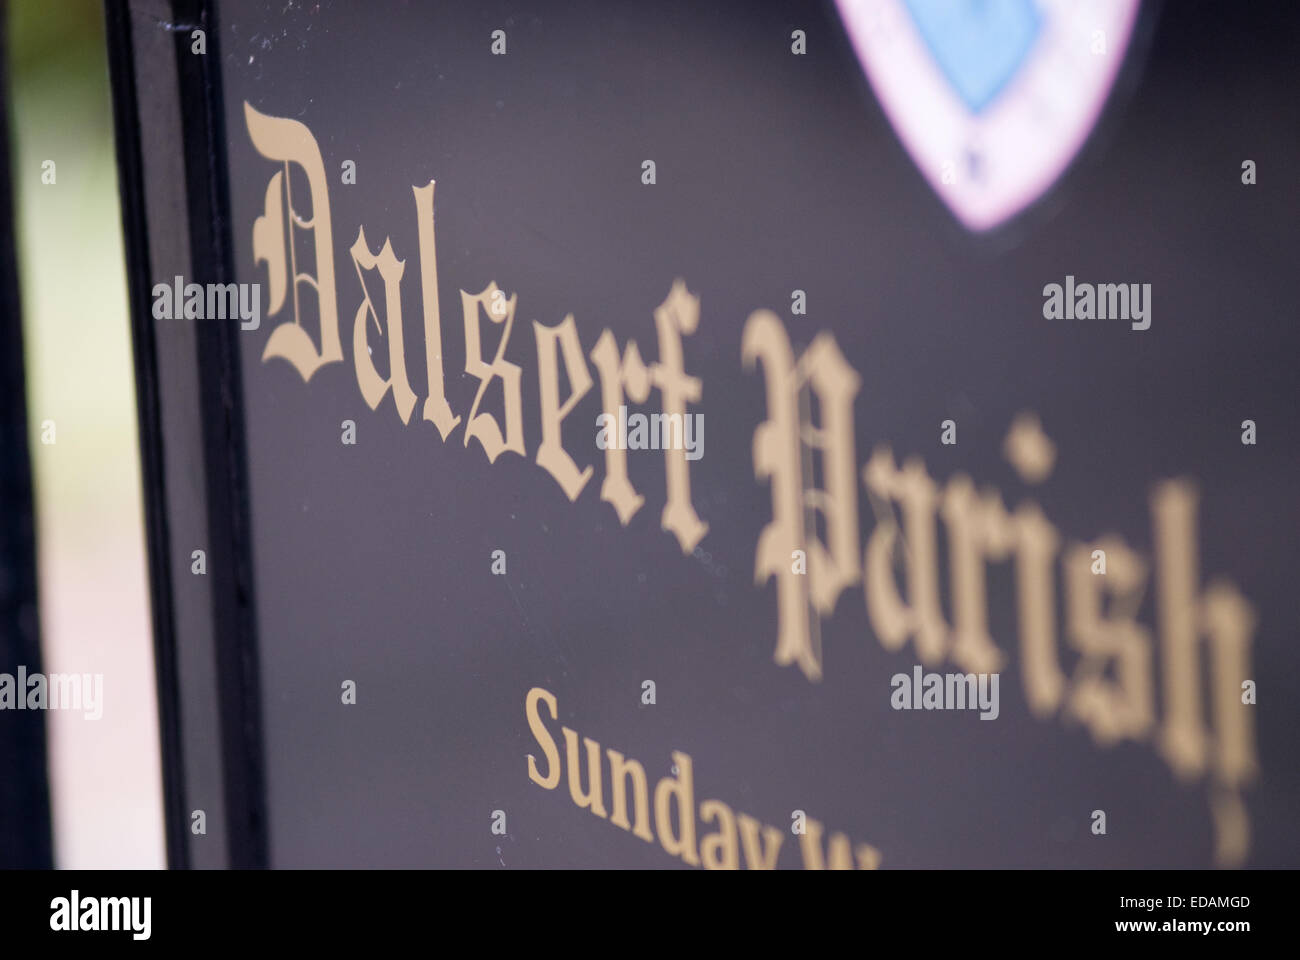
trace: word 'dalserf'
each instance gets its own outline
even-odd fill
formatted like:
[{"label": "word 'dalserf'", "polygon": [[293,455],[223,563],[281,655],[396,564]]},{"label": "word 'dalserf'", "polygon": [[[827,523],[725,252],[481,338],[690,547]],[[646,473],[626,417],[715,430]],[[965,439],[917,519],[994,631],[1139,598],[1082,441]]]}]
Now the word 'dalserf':
[{"label": "word 'dalserf'", "polygon": [[[285,359],[308,381],[322,367],[343,360],[334,265],[333,230],[324,166],[316,140],[304,123],[265,115],[245,102],[245,119],[252,143],[263,156],[284,166],[268,180],[263,214],[256,219],[252,233],[254,260],[267,266],[269,286],[268,316],[278,315],[292,292],[293,319],[275,326],[267,341],[262,360]],[[506,296],[494,281],[477,295],[460,290],[467,375],[479,383],[474,399],[464,418],[464,445],[477,440],[491,463],[504,453],[526,456],[520,367],[504,358],[516,318],[517,295]],[[409,423],[418,399],[409,382],[401,312],[401,287],[407,262],[398,259],[388,237],[376,253],[360,227],[350,252],[362,295],[353,320],[351,343],[357,381],[365,402],[374,410],[390,391],[402,423]],[[689,405],[701,401],[702,383],[684,371],[682,338],[697,331],[700,303],[679,279],[654,313],[659,349],[659,361],[646,365],[634,340],[620,351],[612,331],[602,331],[589,355],[599,377],[602,415],[616,420],[627,401],[646,403],[653,388],[661,394],[662,422],[681,426]],[[538,367],[541,438],[535,462],[550,474],[572,502],[593,476],[593,466],[579,467],[561,442],[563,421],[594,385],[572,313],[555,327],[533,322]],[[412,188],[416,218],[428,395],[422,406],[422,418],[435,425],[444,441],[462,420],[446,399],[434,221],[434,180]],[[692,505],[688,462],[696,451],[681,444],[663,444],[667,493],[660,525],[675,535],[684,553],[690,553],[709,529]],[[645,502],[628,477],[626,444],[605,444],[605,473],[599,496],[611,505],[625,526]],[[311,213],[307,218],[294,208],[288,184],[292,165],[302,169],[309,186]],[[387,339],[388,376],[380,375],[372,359],[367,326],[370,320]],[[319,346],[303,324],[301,285],[315,291],[319,321]],[[310,232],[314,240],[315,276],[299,272],[295,232]],[[504,397],[504,423],[479,407],[489,386],[499,381]],[[481,315],[502,330],[495,352],[487,359],[482,346]],[[570,393],[560,398],[560,362]],[[379,289],[372,290],[366,279],[377,273]]]}]

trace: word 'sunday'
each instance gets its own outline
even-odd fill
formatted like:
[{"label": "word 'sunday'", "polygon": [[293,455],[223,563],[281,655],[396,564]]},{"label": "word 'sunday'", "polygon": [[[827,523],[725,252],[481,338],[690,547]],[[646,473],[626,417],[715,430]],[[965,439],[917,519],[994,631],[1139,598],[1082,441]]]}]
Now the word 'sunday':
[{"label": "word 'sunday'", "polygon": [[[1219,863],[1240,863],[1249,849],[1249,826],[1240,790],[1258,775],[1253,720],[1243,689],[1250,681],[1254,612],[1235,585],[1220,579],[1202,590],[1198,568],[1195,488],[1187,478],[1162,481],[1152,491],[1153,564],[1115,534],[1068,544],[1032,499],[1008,509],[996,488],[977,489],[971,478],[958,472],[940,488],[917,456],[898,464],[888,446],[874,448],[859,476],[878,521],[863,550],[859,522],[854,404],[862,382],[829,332],[820,332],[798,357],[781,320],[772,310],[756,310],[744,324],[739,351],[745,369],[762,368],[768,418],[756,426],[752,445],[755,476],[770,486],[772,519],[757,536],[755,583],[776,582],[776,664],[797,666],[814,682],[822,677],[822,625],[848,587],[862,586],[869,625],[885,651],[900,652],[910,640],[925,667],[951,662],[972,673],[999,672],[1007,656],[990,635],[985,570],[990,563],[1013,563],[1022,689],[1032,716],[1081,722],[1101,747],[1149,739],[1174,773],[1186,781],[1210,776]],[[326,364],[342,362],[328,186],[319,146],[306,124],[266,114],[243,104],[248,133],[259,154],[282,165],[266,186],[264,211],[252,225],[253,256],[268,269],[268,317],[279,315],[292,289],[293,317],[271,329],[262,357],[285,359],[306,382]],[[665,421],[685,420],[688,405],[702,402],[703,382],[685,371],[683,338],[698,330],[701,301],[678,279],[654,313],[659,359],[646,365],[634,341],[620,349],[611,330],[602,331],[589,355],[599,378],[603,423],[616,423],[627,401],[643,405],[657,388]],[[504,359],[518,302],[492,282],[478,295],[460,291],[467,375],[479,383],[464,423],[464,447],[476,439],[491,463],[506,451],[525,457],[520,367]],[[405,267],[387,238],[376,254],[360,228],[349,252],[362,290],[352,329],[352,359],[362,398],[374,410],[390,391],[401,421],[408,424],[418,399],[408,382],[399,290]],[[562,422],[594,385],[572,313],[554,327],[534,321],[542,437],[534,459],[574,502],[594,474],[592,464],[580,469],[562,443]],[[445,441],[463,418],[452,411],[445,393],[432,182],[414,188],[428,391],[421,412]],[[660,524],[689,555],[710,529],[693,507],[685,445],[665,445],[666,497]],[[645,502],[628,478],[626,445],[606,442],[600,495],[626,527]],[[371,358],[367,327],[370,319],[387,339],[389,375],[381,377]],[[288,178],[295,164],[305,174],[312,210],[307,218],[293,207]],[[317,292],[319,345],[304,328],[300,284]],[[313,233],[316,276],[299,272],[295,230]],[[1150,579],[1155,581],[1157,636],[1135,618]],[[479,407],[489,384],[501,382],[505,424]],[[1066,643],[1076,657],[1068,677],[1058,647],[1058,562]],[[485,361],[480,330],[483,316],[503,330],[493,357]],[[944,613],[939,528],[946,532],[951,624]],[[383,318],[365,280],[372,270],[383,280]],[[1104,577],[1092,568],[1096,550],[1109,558]],[[570,391],[560,396],[560,362]],[[1032,484],[1046,474],[1021,473]]]},{"label": "word 'sunday'", "polygon": [[[717,830],[705,833],[697,827],[692,757],[682,751],[672,751],[672,775],[660,778],[653,791],[654,834],[651,830],[651,794],[644,765],[612,748],[606,748],[607,764],[601,765],[601,743],[584,736],[587,788],[581,786],[584,778],[577,731],[562,725],[566,762],[562,766],[555,738],[545,725],[539,707],[544,704],[552,720],[559,718],[556,696],[542,687],[530,689],[524,701],[527,723],[545,759],[545,774],[532,754],[527,755],[528,779],[548,790],[555,790],[567,773],[569,794],[574,804],[651,844],[657,837],[664,852],[694,866],[702,865],[707,869],[740,869],[743,860],[744,869],[776,869],[785,835],[778,827],[766,825],[716,799],[703,800],[697,807],[700,826],[716,825]],[[823,824],[807,816],[799,832],[801,857],[805,869],[877,869],[882,858],[879,850],[868,844],[852,845],[846,834],[834,832],[823,847]],[[608,809],[605,802],[605,768],[611,788]],[[632,816],[629,820],[629,786]]]}]

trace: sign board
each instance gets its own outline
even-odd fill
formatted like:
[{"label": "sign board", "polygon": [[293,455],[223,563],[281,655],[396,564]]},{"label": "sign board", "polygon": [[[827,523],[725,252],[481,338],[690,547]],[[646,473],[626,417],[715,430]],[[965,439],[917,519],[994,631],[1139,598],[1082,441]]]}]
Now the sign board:
[{"label": "sign board", "polygon": [[136,332],[149,351],[141,394],[156,418],[152,541],[161,596],[173,860],[196,865],[447,867],[1274,867],[1298,865],[1296,739],[1294,359],[1299,342],[1289,299],[1295,208],[1292,12],[1212,6],[1193,18],[1124,1],[1075,4],[603,4],[226,3],[178,10],[140,0],[117,19],[119,118],[140,148],[122,164],[133,211]]}]

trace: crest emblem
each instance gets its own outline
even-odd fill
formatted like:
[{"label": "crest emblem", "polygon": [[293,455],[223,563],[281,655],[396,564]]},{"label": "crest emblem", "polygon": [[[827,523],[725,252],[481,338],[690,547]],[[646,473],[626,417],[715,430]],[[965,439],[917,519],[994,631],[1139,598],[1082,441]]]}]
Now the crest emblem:
[{"label": "crest emblem", "polygon": [[986,231],[1009,220],[1045,193],[1066,169],[1093,129],[1117,76],[1132,35],[1140,0],[836,0],[840,15],[871,87],[903,144],[934,190],[969,231]]}]

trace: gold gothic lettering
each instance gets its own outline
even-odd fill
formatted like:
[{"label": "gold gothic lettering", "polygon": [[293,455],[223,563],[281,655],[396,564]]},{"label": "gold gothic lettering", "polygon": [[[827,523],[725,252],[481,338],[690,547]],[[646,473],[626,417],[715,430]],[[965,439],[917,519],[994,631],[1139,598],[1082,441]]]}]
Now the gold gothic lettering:
[{"label": "gold gothic lettering", "polygon": [[[822,675],[819,618],[833,612],[839,594],[859,577],[859,539],[851,406],[861,384],[829,334],[820,334],[797,363],[781,322],[771,311],[757,311],[749,317],[742,335],[742,360],[748,369],[762,362],[769,401],[768,420],[756,429],[753,446],[755,477],[770,479],[773,518],[759,536],[754,577],[759,585],[775,576],[778,587],[778,635],[775,659],[778,664],[797,663],[811,681]],[[806,423],[801,411],[809,392],[819,401],[820,424]],[[825,489],[813,487],[811,457],[820,453]],[[828,532],[826,544],[816,535],[819,514]],[[796,557],[801,550],[807,561],[806,574],[800,570]]]},{"label": "gold gothic lettering", "polygon": [[[339,337],[332,230],[327,183],[319,147],[309,128],[295,120],[265,115],[245,102],[245,120],[254,146],[262,155],[283,165],[268,182],[264,210],[253,225],[254,263],[267,265],[270,316],[280,312],[291,289],[295,316],[272,330],[262,359],[285,358],[306,382],[323,365],[344,359]],[[676,443],[665,433],[666,494],[660,527],[675,536],[684,554],[692,552],[709,530],[691,500],[688,450],[682,440],[688,406],[702,400],[702,381],[686,373],[682,338],[699,329],[700,303],[679,278],[653,314],[660,358],[647,367],[631,340],[620,359],[612,331],[602,330],[590,355],[600,377],[603,414],[616,420],[626,412],[626,402],[645,403],[652,388],[661,392],[664,428],[677,427]],[[506,358],[519,300],[492,282],[477,295],[460,290],[467,375],[478,383],[465,420],[463,447],[475,439],[493,464],[504,451],[527,456],[523,422],[522,368]],[[357,382],[366,405],[376,410],[390,392],[401,423],[408,425],[418,398],[409,382],[403,331],[401,287],[406,263],[398,259],[389,238],[374,253],[360,227],[350,252],[362,295],[353,324],[352,349]],[[551,475],[570,500],[577,500],[595,471],[591,464],[580,469],[563,443],[562,425],[594,385],[574,318],[571,313],[556,327],[533,321],[538,367],[541,438],[534,462]],[[424,400],[421,419],[434,425],[444,442],[462,421],[447,399],[436,249],[435,181],[414,187],[428,396]],[[624,526],[645,502],[630,482],[625,445],[617,443],[605,447],[605,470],[599,498],[612,505]],[[320,338],[319,349],[305,328],[299,286],[309,287],[317,292]],[[296,168],[306,177],[311,203],[311,217],[303,217],[294,206],[289,175]],[[312,232],[315,276],[300,269],[294,231]],[[481,408],[488,388],[499,381],[502,389],[504,422]],[[380,374],[369,335],[370,323],[387,344],[387,376]],[[482,315],[502,330],[490,360],[484,357]],[[384,287],[382,301],[366,280],[366,273],[375,272]],[[560,400],[560,360],[570,393]],[[701,417],[692,435],[702,443]]]},{"label": "gold gothic lettering", "polygon": [[[1253,718],[1241,690],[1250,675],[1255,612],[1233,584],[1218,579],[1202,589],[1198,564],[1195,490],[1187,480],[1163,481],[1152,491],[1153,561],[1112,533],[1062,549],[1062,536],[1032,499],[1007,509],[1000,493],[958,472],[940,485],[916,455],[897,461],[888,446],[874,448],[858,474],[853,408],[863,381],[825,331],[797,357],[778,315],[761,309],[747,317],[740,354],[746,370],[762,366],[767,409],[752,438],[753,473],[770,488],[771,519],[757,536],[755,583],[776,582],[775,663],[798,666],[813,682],[824,676],[821,629],[846,589],[862,583],[869,626],[885,651],[899,652],[910,642],[924,665],[950,660],[968,672],[996,672],[1008,659],[989,629],[988,565],[1013,564],[1021,679],[1029,711],[1043,719],[1056,715],[1081,722],[1099,745],[1149,740],[1175,773],[1187,780],[1209,777],[1219,862],[1239,863],[1249,847],[1249,827],[1240,793],[1258,774]],[[331,217],[324,163],[314,135],[299,121],[266,115],[244,103],[245,122],[256,151],[282,167],[271,176],[251,232],[254,263],[267,266],[268,316],[277,316],[292,294],[293,316],[273,326],[261,359],[285,359],[306,383],[323,366],[342,360]],[[625,431],[627,404],[646,404],[657,389],[663,425],[682,427],[704,395],[701,378],[687,374],[682,340],[699,329],[700,301],[679,278],[653,313],[659,357],[646,365],[634,339],[620,348],[611,329],[603,329],[586,356],[573,313],[553,327],[534,320],[541,435],[534,461],[576,502],[595,472],[591,464],[580,467],[564,444],[563,426],[594,386],[587,358],[596,368],[602,422]],[[506,359],[519,300],[491,282],[477,295],[460,290],[466,375],[478,382],[464,417],[452,410],[445,376],[435,234],[434,181],[414,187],[427,389],[421,414],[445,442],[464,419],[463,448],[475,438],[492,464],[507,450],[526,457],[522,368]],[[642,765],[608,750],[612,811],[606,811],[600,745],[564,727],[570,794],[575,804],[652,843],[651,816],[665,852],[714,868],[774,867],[783,834],[713,799],[694,807],[691,758],[673,753],[680,772],[650,788]],[[400,300],[405,268],[387,236],[376,254],[359,227],[350,254],[361,289],[350,341],[358,388],[372,410],[390,394],[401,422],[409,425],[418,397],[409,383]],[[682,443],[663,443],[666,492],[659,525],[689,555],[709,531],[692,502],[688,454]],[[626,442],[596,443],[605,453],[599,496],[627,527],[645,502],[631,481]],[[879,854],[836,833],[823,845],[821,824],[811,820],[800,845],[806,867],[876,866]],[[528,757],[529,778],[555,790],[564,773],[560,751],[537,712],[541,703],[557,718],[555,696],[535,687],[525,702],[529,725],[543,752],[546,774]],[[1029,414],[1006,451],[1026,482],[1040,483],[1052,469],[1053,448]],[[862,549],[858,497],[865,495],[877,520]],[[1155,629],[1136,620],[1151,578],[1154,585]],[[502,420],[479,407],[495,382],[502,387]],[[482,314],[501,331],[489,361],[484,355]],[[292,181],[306,182],[311,211],[305,216],[294,205]],[[309,332],[302,287],[316,292],[316,338]],[[378,370],[370,325],[387,346],[386,376]],[[311,233],[310,268],[300,266],[297,233]],[[1061,635],[1075,658],[1068,678],[1058,648]],[[940,567],[940,529],[947,552],[946,574]],[[943,610],[946,578],[951,615]]]},{"label": "gold gothic lettering", "polygon": [[[1164,715],[1157,732],[1153,636],[1135,620],[1147,583],[1147,562],[1114,534],[1071,548],[1058,558],[1061,536],[1035,503],[1026,500],[1009,513],[996,489],[977,493],[971,479],[959,472],[940,489],[918,456],[899,467],[888,447],[878,447],[862,469],[862,484],[877,518],[862,559],[862,581],[870,626],[884,650],[900,652],[910,639],[923,665],[950,660],[971,673],[997,672],[1006,658],[989,631],[985,565],[1014,558],[1021,672],[1028,708],[1041,719],[1057,713],[1085,724],[1098,744],[1151,740],[1174,772],[1188,779],[1211,775],[1211,804],[1218,830],[1215,854],[1221,863],[1239,863],[1248,846],[1248,825],[1238,791],[1258,773],[1250,707],[1242,702],[1242,684],[1249,679],[1254,612],[1233,585],[1217,581],[1200,596],[1195,524],[1196,496],[1188,481],[1159,483],[1152,496],[1157,610]],[[856,491],[842,479],[853,470],[853,402],[860,381],[827,334],[820,334],[797,360],[782,322],[770,310],[751,313],[742,334],[741,358],[748,370],[762,363],[768,415],[753,431],[754,475],[769,482],[772,518],[757,540],[756,583],[776,579],[777,615],[776,664],[797,663],[812,681],[821,678],[820,619],[831,614],[838,594],[858,575]],[[1057,651],[1056,564],[1064,587],[1065,638],[1080,657],[1068,682]],[[953,623],[942,612],[939,525],[946,534]],[[1208,690],[1213,730],[1206,726],[1203,707],[1202,640],[1210,641]],[[814,487],[812,458],[819,453],[825,490]],[[848,849],[832,842],[831,863],[848,861]],[[1008,444],[1008,457],[1024,459],[1022,445]],[[1040,462],[1031,473],[1039,482],[1050,469]],[[816,400],[819,422],[813,422],[811,398]],[[827,532],[827,545],[818,537],[819,522]]]},{"label": "gold gothic lettering", "polygon": [[[357,239],[350,252],[362,290],[363,299],[355,314],[353,333],[353,352],[358,384],[363,397],[371,409],[376,409],[386,393],[391,389],[400,418],[404,424],[408,422],[417,397],[408,384],[403,343],[400,286],[406,262],[397,260],[387,237],[379,254],[371,254],[363,230],[359,229]],[[377,270],[384,282],[385,310],[390,371],[388,379],[381,378],[374,365],[367,337],[366,320],[368,316],[375,317],[376,327],[380,329],[379,316],[366,286],[364,271]]]},{"label": "gold gothic lettering", "polygon": [[[284,304],[286,289],[291,289],[294,311],[293,322],[278,324],[269,337],[263,355],[263,362],[277,356],[293,364],[306,383],[321,366],[343,359],[339,336],[333,260],[333,244],[327,183],[319,147],[309,129],[298,121],[264,115],[245,102],[245,118],[252,144],[265,158],[282,163],[283,169],[272,176],[265,194],[265,211],[253,225],[253,261],[267,263],[270,298],[267,315],[275,316]],[[320,336],[319,351],[302,325],[299,284],[310,286],[317,294]],[[307,176],[311,203],[311,217],[304,219],[294,208],[291,187],[291,165],[297,165]],[[317,276],[298,272],[294,229],[312,231]]]},{"label": "gold gothic lettering", "polygon": [[[678,750],[671,751],[672,773],[661,778],[653,789],[653,813],[644,765],[609,747],[603,753],[599,742],[582,735],[567,726],[559,727],[565,743],[565,760],[562,765],[557,739],[541,713],[543,704],[551,722],[559,719],[556,695],[540,687],[533,687],[525,696],[525,715],[528,727],[546,760],[547,773],[543,776],[532,753],[527,756],[528,779],[547,790],[555,790],[566,777],[573,804],[651,844],[657,839],[662,851],[690,865],[713,869],[773,870],[777,867],[784,836],[779,828],[765,824],[717,799],[704,799],[697,804],[693,758]],[[868,844],[853,846],[847,835],[835,831],[823,845],[823,824],[809,817],[799,847],[804,869],[877,869],[882,859],[879,850]],[[612,814],[604,806],[606,778],[611,786]],[[631,782],[633,818],[629,820],[627,783]]]}]

